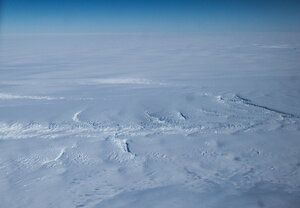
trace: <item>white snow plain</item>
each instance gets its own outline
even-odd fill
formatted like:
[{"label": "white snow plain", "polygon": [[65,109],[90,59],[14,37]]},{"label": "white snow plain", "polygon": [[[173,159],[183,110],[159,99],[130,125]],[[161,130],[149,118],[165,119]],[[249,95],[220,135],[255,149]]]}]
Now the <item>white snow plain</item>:
[{"label": "white snow plain", "polygon": [[23,35],[2,36],[0,42],[0,206],[4,208],[28,207],[32,208],[51,207],[60,208],[86,207],[91,208],[146,207],[217,208],[248,207],[297,208],[300,203],[300,33],[186,34],[150,34],[35,35]]}]

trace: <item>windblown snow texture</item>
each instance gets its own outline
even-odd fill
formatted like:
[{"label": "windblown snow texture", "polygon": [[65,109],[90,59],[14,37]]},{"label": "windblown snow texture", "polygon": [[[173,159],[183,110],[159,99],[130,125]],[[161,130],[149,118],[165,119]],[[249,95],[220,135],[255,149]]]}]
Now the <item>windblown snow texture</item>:
[{"label": "windblown snow texture", "polygon": [[228,35],[137,34],[67,35],[2,36],[0,55],[0,191],[1,207],[89,207],[93,208],[116,207],[274,207],[298,207],[300,200],[300,113],[299,62],[300,35],[295,33],[244,34]]}]

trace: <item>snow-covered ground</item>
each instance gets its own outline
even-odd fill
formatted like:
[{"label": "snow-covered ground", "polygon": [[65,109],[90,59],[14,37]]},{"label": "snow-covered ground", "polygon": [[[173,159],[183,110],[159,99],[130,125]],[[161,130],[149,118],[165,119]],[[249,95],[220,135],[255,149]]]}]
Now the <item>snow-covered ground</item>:
[{"label": "snow-covered ground", "polygon": [[299,207],[300,201],[300,33],[184,34],[150,34],[117,34],[21,35],[3,36],[0,40],[0,203],[2,208],[29,207],[34,208],[49,207],[61,208],[75,207],[108,208],[121,207],[179,207],[216,208],[249,207]]}]

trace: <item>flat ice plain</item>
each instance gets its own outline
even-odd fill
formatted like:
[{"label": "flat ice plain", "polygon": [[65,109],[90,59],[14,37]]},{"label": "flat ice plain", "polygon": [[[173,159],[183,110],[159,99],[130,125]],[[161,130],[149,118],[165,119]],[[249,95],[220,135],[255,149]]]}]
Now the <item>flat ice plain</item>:
[{"label": "flat ice plain", "polygon": [[40,208],[44,207],[67,208],[80,207],[95,208],[144,207],[217,208],[248,207],[297,208],[300,203],[300,33],[270,33],[208,34],[150,34],[111,34],[21,35],[1,36],[0,44],[0,206],[4,208]]}]

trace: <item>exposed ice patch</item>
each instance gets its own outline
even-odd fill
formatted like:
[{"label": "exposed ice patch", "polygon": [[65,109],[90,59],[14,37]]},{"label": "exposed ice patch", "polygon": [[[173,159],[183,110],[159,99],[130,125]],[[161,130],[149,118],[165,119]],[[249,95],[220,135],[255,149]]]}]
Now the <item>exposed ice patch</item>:
[{"label": "exposed ice patch", "polygon": [[40,100],[62,100],[66,98],[63,97],[58,97],[42,96],[31,96],[17,95],[5,93],[0,93],[0,99],[4,100],[17,99],[23,99]]},{"label": "exposed ice patch", "polygon": [[158,83],[154,82],[151,80],[139,78],[100,78],[96,79],[84,79],[79,81],[80,84],[89,85],[106,84],[116,85],[123,84],[143,85],[157,84],[161,84],[162,83]]},{"label": "exposed ice patch", "polygon": [[256,47],[268,49],[289,49],[296,48],[289,45],[285,44],[267,45],[259,44],[255,44]]}]

